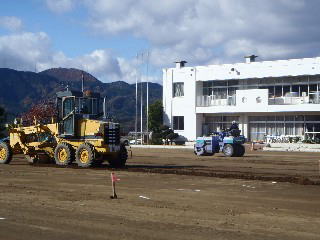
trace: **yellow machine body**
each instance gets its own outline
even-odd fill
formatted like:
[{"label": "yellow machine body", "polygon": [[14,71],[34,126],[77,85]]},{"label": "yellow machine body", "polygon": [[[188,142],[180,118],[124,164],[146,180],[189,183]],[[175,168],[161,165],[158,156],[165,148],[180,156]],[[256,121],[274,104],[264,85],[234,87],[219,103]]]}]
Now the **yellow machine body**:
[{"label": "yellow machine body", "polygon": [[[57,144],[64,142],[69,144],[75,149],[85,142],[90,144],[94,147],[98,154],[105,155],[111,155],[117,153],[119,150],[119,146],[108,144],[105,143],[105,135],[104,130],[106,125],[110,125],[108,129],[116,126],[116,123],[104,122],[96,120],[83,119],[78,122],[79,126],[77,127],[78,131],[77,138],[64,139],[59,137],[58,132],[58,123],[43,125],[39,124],[27,127],[19,126],[12,128],[9,132],[10,145],[14,153],[21,153],[32,156],[36,154],[40,151],[46,152],[50,157],[54,157],[54,149]],[[54,138],[56,141],[47,141],[49,138]]]}]

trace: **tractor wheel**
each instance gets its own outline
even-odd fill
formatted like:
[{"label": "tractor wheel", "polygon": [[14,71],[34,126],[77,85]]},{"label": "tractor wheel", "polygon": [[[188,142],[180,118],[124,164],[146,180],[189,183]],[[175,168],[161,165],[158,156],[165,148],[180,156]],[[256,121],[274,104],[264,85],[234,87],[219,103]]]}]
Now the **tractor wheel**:
[{"label": "tractor wheel", "polygon": [[121,168],[125,167],[126,162],[128,157],[128,153],[126,148],[125,145],[121,144],[120,146],[120,150],[118,154],[117,153],[117,157],[110,160],[109,161],[109,165],[113,168]]},{"label": "tractor wheel", "polygon": [[195,154],[198,156],[204,156],[206,153],[205,148],[203,147],[195,147]]},{"label": "tractor wheel", "polygon": [[1,142],[0,145],[0,164],[9,164],[11,162],[12,158],[12,152],[11,148],[9,144],[5,142]]},{"label": "tractor wheel", "polygon": [[92,145],[91,145],[87,143],[83,143],[77,148],[75,156],[76,156],[76,161],[79,167],[89,167],[93,166],[95,159],[95,151]]},{"label": "tractor wheel", "polygon": [[214,154],[214,152],[210,152],[212,153],[206,151],[205,148],[206,147],[195,147],[194,153],[196,154],[194,155],[201,156],[213,156]]},{"label": "tractor wheel", "polygon": [[245,151],[245,147],[242,145],[238,145],[238,151],[237,155],[238,157],[242,157],[244,155]]},{"label": "tractor wheel", "polygon": [[235,151],[234,147],[230,144],[226,144],[225,146],[224,144],[223,151],[224,155],[227,157],[232,157],[234,155]]},{"label": "tractor wheel", "polygon": [[55,157],[55,163],[58,165],[63,166],[70,165],[74,159],[74,150],[70,144],[66,143],[61,143],[59,144],[58,144],[55,150],[54,159]]}]

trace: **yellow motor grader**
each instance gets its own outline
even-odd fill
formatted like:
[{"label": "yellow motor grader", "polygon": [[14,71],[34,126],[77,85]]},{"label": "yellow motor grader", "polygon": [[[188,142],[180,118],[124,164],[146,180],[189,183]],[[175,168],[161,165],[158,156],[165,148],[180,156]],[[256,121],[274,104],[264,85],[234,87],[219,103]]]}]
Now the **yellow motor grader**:
[{"label": "yellow motor grader", "polygon": [[111,167],[124,167],[128,156],[126,146],[120,142],[120,125],[106,119],[106,98],[101,98],[100,94],[91,92],[81,92],[65,90],[57,93],[56,103],[58,115],[56,120],[52,120],[52,123],[46,124],[37,123],[36,116],[34,125],[25,127],[21,123],[17,123],[9,131],[9,137],[0,142],[0,163],[9,164],[13,154],[24,154],[30,163],[36,163],[53,160],[58,165],[66,166],[75,161],[79,167],[88,167],[100,164],[107,159]]}]

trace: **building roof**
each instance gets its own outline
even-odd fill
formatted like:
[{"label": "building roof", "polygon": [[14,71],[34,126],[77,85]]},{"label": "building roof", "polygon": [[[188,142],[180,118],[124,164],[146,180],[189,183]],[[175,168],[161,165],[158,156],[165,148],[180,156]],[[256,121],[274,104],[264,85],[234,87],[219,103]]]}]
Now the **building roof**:
[{"label": "building roof", "polygon": [[237,79],[260,78],[278,77],[299,76],[312,75],[316,75],[320,74],[320,57],[316,57],[312,58],[292,59],[286,60],[266,61],[245,63],[225,64],[213,65],[190,67],[186,67],[182,69],[177,69],[177,71],[187,71],[195,68],[196,74],[196,80],[216,80]]}]

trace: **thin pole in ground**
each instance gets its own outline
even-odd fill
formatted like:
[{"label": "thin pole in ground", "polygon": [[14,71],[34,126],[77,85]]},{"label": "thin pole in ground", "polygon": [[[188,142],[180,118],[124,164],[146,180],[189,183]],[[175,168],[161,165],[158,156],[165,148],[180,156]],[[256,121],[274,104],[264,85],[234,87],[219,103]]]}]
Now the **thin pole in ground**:
[{"label": "thin pole in ground", "polygon": [[112,192],[112,196],[109,197],[112,199],[117,199],[116,189],[115,182],[120,180],[120,178],[119,180],[113,172],[111,174]]}]

